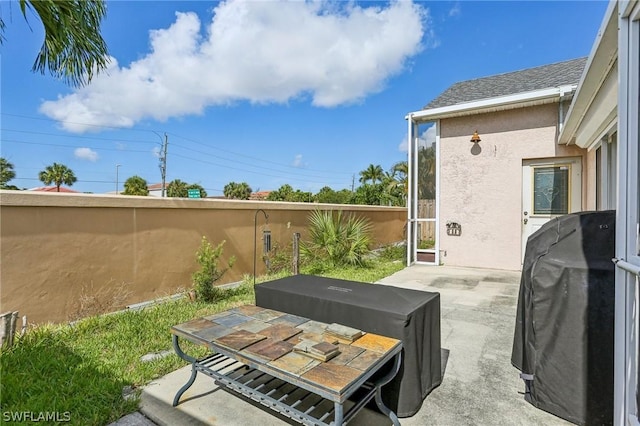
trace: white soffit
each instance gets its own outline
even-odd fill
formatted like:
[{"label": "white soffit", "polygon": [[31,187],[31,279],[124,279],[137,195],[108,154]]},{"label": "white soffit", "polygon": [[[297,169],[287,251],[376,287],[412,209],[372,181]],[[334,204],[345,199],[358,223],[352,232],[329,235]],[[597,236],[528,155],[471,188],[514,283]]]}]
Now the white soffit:
[{"label": "white soffit", "polygon": [[[584,133],[583,127],[592,127],[586,120],[587,115],[593,117],[588,111],[593,108],[602,109],[595,102],[604,98],[597,93],[608,84],[608,78],[617,62],[617,2],[611,2],[608,7],[606,13],[590,54],[577,90],[572,102],[560,134],[558,144],[570,144],[577,143],[577,133]],[[589,138],[581,136],[582,143]],[[617,73],[614,77],[617,88]],[[601,117],[600,121],[604,121],[605,117]]]},{"label": "white soffit", "polygon": [[617,114],[618,92],[617,65],[611,71],[606,79],[596,93],[590,106],[585,112],[582,122],[575,132],[575,144],[581,148],[588,148],[593,144],[598,142],[598,139]]},{"label": "white soffit", "polygon": [[576,87],[576,85],[565,86],[545,89],[498,97],[453,105],[443,107],[417,111],[408,114],[405,119],[411,118],[413,121],[422,122],[430,121],[438,119],[492,112],[517,108],[558,102],[560,97],[571,93]]}]

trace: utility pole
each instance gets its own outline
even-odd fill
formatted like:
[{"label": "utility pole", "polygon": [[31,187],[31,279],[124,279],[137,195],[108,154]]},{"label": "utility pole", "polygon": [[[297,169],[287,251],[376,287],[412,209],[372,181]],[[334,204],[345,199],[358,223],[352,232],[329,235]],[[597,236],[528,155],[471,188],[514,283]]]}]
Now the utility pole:
[{"label": "utility pole", "polygon": [[162,180],[162,188],[161,195],[163,199],[165,196],[166,171],[167,150],[168,144],[168,137],[166,133],[164,133],[164,139],[159,158],[160,162],[159,166],[160,168]]},{"label": "utility pole", "polygon": [[351,190],[352,194],[354,192],[355,182],[355,174],[352,175],[352,181]]},{"label": "utility pole", "polygon": [[121,165],[120,164],[116,164],[116,178],[115,191],[116,195],[118,195],[119,177],[118,173],[119,171],[119,167],[121,167]]}]

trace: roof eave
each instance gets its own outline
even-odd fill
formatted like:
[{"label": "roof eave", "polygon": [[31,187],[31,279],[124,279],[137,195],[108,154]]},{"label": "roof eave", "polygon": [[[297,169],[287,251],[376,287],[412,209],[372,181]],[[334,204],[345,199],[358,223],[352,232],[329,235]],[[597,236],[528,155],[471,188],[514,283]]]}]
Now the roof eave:
[{"label": "roof eave", "polygon": [[558,143],[569,145],[575,143],[576,134],[596,95],[617,58],[617,34],[618,30],[617,15],[617,1],[609,4],[579,83],[578,88],[574,97],[559,135]]},{"label": "roof eave", "polygon": [[411,118],[413,121],[424,122],[465,115],[477,114],[485,112],[489,112],[533,105],[557,99],[570,94],[576,89],[577,85],[568,85],[566,86],[556,87],[486,99],[442,107],[422,110],[409,113],[404,119]]}]

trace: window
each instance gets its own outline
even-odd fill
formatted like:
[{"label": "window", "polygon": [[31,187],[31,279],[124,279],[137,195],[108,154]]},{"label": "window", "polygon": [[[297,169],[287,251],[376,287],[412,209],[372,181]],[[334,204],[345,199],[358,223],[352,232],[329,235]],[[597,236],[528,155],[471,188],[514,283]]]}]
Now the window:
[{"label": "window", "polygon": [[271,244],[271,231],[267,230],[266,230],[264,231],[263,232],[263,253],[266,254],[270,252],[272,247]]},{"label": "window", "polygon": [[566,165],[561,166],[541,167],[534,168],[533,191],[534,203],[533,210],[533,214],[546,215],[556,215],[567,214],[569,211],[569,188],[570,166]]}]

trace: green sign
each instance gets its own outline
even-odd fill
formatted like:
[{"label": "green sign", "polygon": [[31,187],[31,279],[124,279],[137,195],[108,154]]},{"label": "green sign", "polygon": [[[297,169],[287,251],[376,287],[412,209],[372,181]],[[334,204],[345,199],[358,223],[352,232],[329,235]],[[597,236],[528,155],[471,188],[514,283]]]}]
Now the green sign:
[{"label": "green sign", "polygon": [[191,198],[200,198],[200,190],[198,189],[189,189],[188,192],[188,197]]}]

